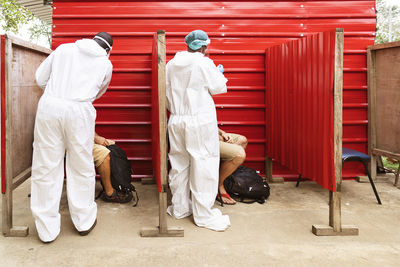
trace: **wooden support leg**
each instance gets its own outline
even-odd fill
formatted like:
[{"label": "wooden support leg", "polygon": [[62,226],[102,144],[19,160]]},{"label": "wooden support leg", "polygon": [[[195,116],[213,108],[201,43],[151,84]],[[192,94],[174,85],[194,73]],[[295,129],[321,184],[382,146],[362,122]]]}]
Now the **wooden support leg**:
[{"label": "wooden support leg", "polygon": [[273,177],[272,174],[273,168],[272,159],[267,156],[265,158],[265,165],[266,179],[268,182],[269,183],[284,183],[284,181],[283,177]]},{"label": "wooden support leg", "polygon": [[6,190],[6,194],[3,194],[2,205],[2,231],[4,236],[13,237],[26,237],[29,233],[29,228],[26,226],[13,226],[13,214],[12,207],[13,209],[12,196],[12,190]]},{"label": "wooden support leg", "polygon": [[141,237],[183,237],[184,235],[184,229],[181,227],[168,227],[167,224],[167,216],[166,212],[167,206],[167,192],[163,192],[159,193],[159,227],[148,227],[142,228],[141,232],[140,233]]},{"label": "wooden support leg", "polygon": [[341,236],[358,235],[359,231],[357,227],[353,225],[341,225],[341,192],[334,192],[330,191],[329,212],[329,225],[312,225],[312,231],[315,235],[320,236]]},{"label": "wooden support leg", "polygon": [[399,162],[399,166],[397,171],[395,175],[395,179],[394,184],[397,188],[398,187],[398,183],[400,171],[400,160]]},{"label": "wooden support leg", "polygon": [[[377,175],[377,160],[381,158],[382,157],[378,156],[372,154],[369,166],[370,175],[371,175],[373,181],[376,182],[386,182],[389,180],[389,176],[385,175]],[[357,176],[356,178],[357,182],[364,183],[369,183],[369,179],[368,176]]]}]

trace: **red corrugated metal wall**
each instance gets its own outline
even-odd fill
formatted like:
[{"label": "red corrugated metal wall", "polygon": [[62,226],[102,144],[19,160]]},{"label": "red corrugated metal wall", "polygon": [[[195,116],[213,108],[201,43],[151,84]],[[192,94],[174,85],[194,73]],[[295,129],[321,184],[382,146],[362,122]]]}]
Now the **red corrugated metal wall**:
[{"label": "red corrugated metal wall", "polygon": [[[111,57],[114,67],[114,72],[111,84],[107,93],[95,103],[98,113],[96,129],[100,134],[117,141],[127,152],[128,156],[132,160],[136,178],[152,177],[151,152],[151,59],[153,34],[160,28],[167,31],[167,59],[171,58],[175,52],[186,49],[183,40],[185,35],[192,30],[200,28],[208,32],[211,39],[210,56],[217,64],[222,63],[225,67],[225,75],[229,80],[227,94],[215,97],[219,122],[224,130],[239,133],[247,136],[249,140],[246,164],[264,173],[265,139],[265,81],[264,54],[265,48],[283,41],[300,37],[302,33],[323,31],[334,28],[344,28],[345,33],[344,80],[344,145],[366,152],[367,132],[367,119],[366,46],[373,44],[376,19],[373,1],[231,1],[227,2],[213,1],[79,1],[53,0],[53,49],[63,42],[70,42],[83,37],[90,37],[99,31],[106,31],[114,36],[114,46]],[[282,175],[289,178],[296,176],[283,167],[274,164],[274,175]],[[362,173],[359,167],[349,169],[343,173],[348,176]]]},{"label": "red corrugated metal wall", "polygon": [[334,69],[336,29],[327,32],[312,34],[294,41],[289,41],[266,49],[266,119],[267,155],[283,165],[307,178],[317,182],[325,188],[336,192],[334,160],[335,156],[334,149]]}]

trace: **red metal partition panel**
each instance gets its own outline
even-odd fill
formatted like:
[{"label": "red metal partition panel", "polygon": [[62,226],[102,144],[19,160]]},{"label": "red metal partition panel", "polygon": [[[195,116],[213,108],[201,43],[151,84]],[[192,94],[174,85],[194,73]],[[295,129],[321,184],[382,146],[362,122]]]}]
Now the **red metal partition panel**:
[{"label": "red metal partition panel", "polygon": [[275,46],[266,49],[266,101],[267,105],[266,118],[267,155],[297,173],[317,182],[325,188],[335,192],[334,152],[333,93],[334,72],[335,42],[336,30],[313,34],[295,41],[291,41]]},{"label": "red metal partition panel", "polygon": [[[366,46],[373,44],[376,20],[373,0],[333,0],[305,1],[301,0],[269,1],[93,1],[53,0],[53,49],[62,43],[75,41],[76,39],[91,37],[99,31],[106,31],[114,36],[114,46],[110,58],[114,66],[114,71],[110,87],[104,96],[94,103],[99,113],[96,124],[96,130],[107,138],[114,139],[127,151],[127,155],[133,162],[134,178],[151,177],[153,173],[151,158],[151,71],[153,34],[160,28],[166,29],[167,61],[178,51],[185,50],[184,37],[190,31],[201,28],[207,32],[212,40],[209,49],[210,56],[216,64],[223,64],[225,68],[225,75],[228,79],[228,93],[214,97],[220,127],[229,132],[235,132],[247,136],[249,142],[245,164],[264,173],[264,163],[266,138],[265,129],[265,48],[289,40],[294,40],[308,33],[319,32],[334,28],[344,28],[345,33],[344,80],[344,142],[346,146],[366,152],[367,131],[366,58]],[[274,174],[288,178],[297,177],[294,173],[279,164],[274,164]],[[361,175],[363,168],[351,168],[349,163],[344,168],[349,168],[350,172],[345,172],[345,176]]]},{"label": "red metal partition panel", "polygon": [[160,158],[161,160],[160,137],[160,133],[159,129],[160,125],[159,118],[159,105],[158,82],[158,42],[157,33],[155,33],[153,41],[152,60],[152,83],[151,81],[152,89],[152,134],[152,158],[153,174],[157,184],[159,192],[161,192],[161,171],[160,167],[161,165]]}]

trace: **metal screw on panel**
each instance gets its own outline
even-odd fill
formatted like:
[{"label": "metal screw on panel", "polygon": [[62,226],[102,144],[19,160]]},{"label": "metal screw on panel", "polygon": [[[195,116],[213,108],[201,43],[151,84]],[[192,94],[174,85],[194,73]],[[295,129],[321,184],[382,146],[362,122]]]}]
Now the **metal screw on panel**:
[{"label": "metal screw on panel", "polygon": [[225,36],[224,32],[223,34],[222,32],[222,36]]},{"label": "metal screw on panel", "polygon": [[375,33],[372,33],[373,36],[375,36]]},{"label": "metal screw on panel", "polygon": [[301,23],[300,26],[303,27],[303,23]]},{"label": "metal screw on panel", "polygon": [[222,7],[223,10],[225,7]]},{"label": "metal screw on panel", "polygon": [[222,51],[222,54],[224,54],[224,51]]},{"label": "metal screw on panel", "polygon": [[56,28],[56,25],[53,25],[53,28]]},{"label": "metal screw on panel", "polygon": [[373,7],[370,9],[375,10],[375,8]]},{"label": "metal screw on panel", "polygon": [[56,7],[53,7],[53,9],[56,9]]},{"label": "metal screw on panel", "polygon": [[300,36],[303,37],[304,35],[302,32]]},{"label": "metal screw on panel", "polygon": [[305,6],[303,5],[299,6],[302,8]]},{"label": "metal screw on panel", "polygon": [[221,109],[223,109],[223,106],[221,106]]},{"label": "metal screw on panel", "polygon": [[256,173],[259,174],[261,172],[258,170],[256,170]]},{"label": "metal screw on panel", "polygon": [[224,24],[222,24],[222,27],[224,27]]},{"label": "metal screw on panel", "polygon": [[223,123],[219,124],[222,126],[223,126]]}]

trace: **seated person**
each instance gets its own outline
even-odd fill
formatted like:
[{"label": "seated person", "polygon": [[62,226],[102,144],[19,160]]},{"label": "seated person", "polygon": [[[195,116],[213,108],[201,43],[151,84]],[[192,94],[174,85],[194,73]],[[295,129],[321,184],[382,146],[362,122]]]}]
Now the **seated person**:
[{"label": "seated person", "polygon": [[230,205],[236,204],[236,201],[229,196],[225,189],[224,184],[224,180],[236,170],[244,161],[246,157],[245,149],[248,143],[246,137],[238,134],[227,133],[220,129],[218,129],[220,144],[220,155],[221,161],[219,175],[219,191],[221,195],[222,203]]},{"label": "seated person", "polygon": [[93,150],[93,156],[96,169],[100,176],[101,182],[103,186],[103,191],[101,195],[102,199],[107,202],[126,203],[132,201],[132,194],[126,194],[121,192],[117,192],[112,186],[111,181],[110,155],[110,150],[105,147],[107,146],[115,144],[115,142],[107,139],[95,133],[94,143]]}]

